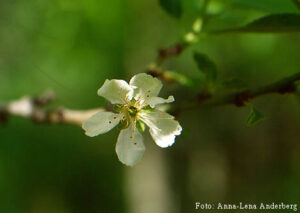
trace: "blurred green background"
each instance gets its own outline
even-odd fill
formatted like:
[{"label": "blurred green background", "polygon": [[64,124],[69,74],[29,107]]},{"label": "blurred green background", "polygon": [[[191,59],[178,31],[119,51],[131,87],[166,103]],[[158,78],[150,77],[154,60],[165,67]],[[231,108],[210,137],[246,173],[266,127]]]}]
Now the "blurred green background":
[{"label": "blurred green background", "polygon": [[[248,127],[245,122],[250,109],[228,106],[184,112],[177,118],[183,126],[183,133],[171,148],[161,149],[147,135],[145,156],[135,168],[127,168],[119,162],[114,150],[118,129],[94,138],[86,137],[80,127],[66,125],[38,125],[21,118],[11,117],[7,123],[0,126],[0,212],[10,213],[131,212],[194,212],[195,202],[219,203],[239,203],[281,202],[299,204],[300,192],[300,143],[299,124],[300,118],[299,101],[295,95],[271,95],[251,101],[268,118],[254,127]],[[173,19],[160,8],[158,1],[122,0],[105,1],[101,0],[52,0],[12,0],[0,2],[0,102],[5,103],[25,95],[38,95],[49,89],[53,90],[57,97],[54,107],[61,106],[77,109],[88,109],[107,105],[105,100],[97,96],[96,92],[106,79],[115,78],[129,80],[132,75],[146,70],[148,64],[155,59],[158,49],[173,44],[191,29],[192,23],[199,15],[203,0],[183,1],[183,17],[179,20]],[[205,53],[217,63],[220,81],[239,79],[241,87],[253,87],[270,83],[299,71],[300,63],[300,34],[230,34],[226,35],[209,36],[189,48],[179,57],[170,59],[164,67],[192,77],[198,71],[192,57],[195,50]],[[255,19],[271,13],[300,13],[290,0],[211,0],[208,12],[211,16],[207,24],[207,29],[224,29],[239,26]],[[175,83],[165,84],[161,96],[173,94],[178,102],[184,100],[190,89]]]}]

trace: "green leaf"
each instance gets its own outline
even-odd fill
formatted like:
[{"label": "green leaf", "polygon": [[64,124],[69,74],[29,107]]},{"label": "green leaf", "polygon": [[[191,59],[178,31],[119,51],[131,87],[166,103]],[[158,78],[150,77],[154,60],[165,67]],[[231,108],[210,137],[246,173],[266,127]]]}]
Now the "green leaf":
[{"label": "green leaf", "polygon": [[206,76],[208,81],[213,82],[216,80],[217,76],[217,68],[213,61],[206,55],[198,52],[197,52],[195,53],[194,54],[194,59],[198,67]]},{"label": "green leaf", "polygon": [[169,71],[165,71],[164,74],[168,77],[175,80],[176,81],[181,84],[185,86],[193,86],[193,80],[185,75],[177,72]]},{"label": "green leaf", "polygon": [[182,14],[182,5],[181,0],[159,0],[160,4],[160,5],[167,13],[176,18],[180,18]]},{"label": "green leaf", "polygon": [[246,122],[248,126],[252,126],[258,123],[263,120],[265,120],[265,116],[263,114],[253,107],[252,107],[249,115]]},{"label": "green leaf", "polygon": [[242,27],[234,29],[230,29],[214,32],[217,33],[279,33],[296,32],[300,32],[300,15],[296,14],[273,14],[258,19]]},{"label": "green leaf", "polygon": [[188,76],[184,74],[172,71],[164,71],[164,74],[166,77],[171,79],[182,85],[198,91],[204,89],[205,83],[205,76],[201,73],[196,73],[196,74],[192,76]]}]

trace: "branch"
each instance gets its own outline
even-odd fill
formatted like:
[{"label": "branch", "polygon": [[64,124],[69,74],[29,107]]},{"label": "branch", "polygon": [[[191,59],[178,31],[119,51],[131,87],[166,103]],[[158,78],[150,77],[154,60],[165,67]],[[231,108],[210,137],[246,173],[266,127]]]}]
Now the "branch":
[{"label": "branch", "polygon": [[[176,80],[169,76],[164,74],[164,70],[162,68],[163,63],[170,58],[173,57],[181,55],[182,52],[190,46],[194,42],[189,41],[185,38],[182,38],[181,40],[167,48],[158,50],[158,54],[155,61],[151,63],[146,72],[154,77],[160,78],[161,79],[169,83],[174,82],[172,81]],[[200,15],[197,19],[201,18],[202,22],[200,29],[196,29],[198,30],[196,32],[194,28],[191,32],[188,32],[184,37],[188,35],[192,35],[192,37],[197,37],[201,31],[202,27],[202,24],[205,22],[206,18],[206,11],[209,4],[210,0],[204,0],[200,11]]]},{"label": "branch", "polygon": [[[30,119],[37,123],[48,124],[69,124],[81,126],[82,122],[86,120],[96,113],[101,111],[105,111],[107,109],[101,108],[82,110],[76,110],[64,108],[51,110],[44,109],[45,106],[48,105],[54,101],[54,95],[50,93],[34,98],[25,96],[17,100],[12,101],[4,105],[0,105],[0,123],[6,122],[9,116],[17,116]],[[183,111],[195,109],[201,107],[212,107],[231,104],[241,107],[246,105],[249,100],[260,96],[274,93],[281,94],[293,93],[296,92],[296,88],[295,83],[300,80],[300,72],[271,84],[253,89],[245,90],[217,97],[214,97],[209,94],[204,94],[200,95],[196,98],[197,104],[187,107],[179,106],[173,110],[173,114],[178,114]]]},{"label": "branch", "polygon": [[203,95],[202,92],[196,99],[196,104],[191,106],[185,107],[181,107],[175,108],[175,115],[182,111],[195,109],[201,107],[213,107],[232,104],[238,107],[245,106],[250,100],[264,95],[273,94],[284,94],[295,93],[297,89],[295,83],[300,80],[300,72],[295,74],[268,85],[252,89],[248,89],[241,91],[228,94],[214,97],[210,94]]},{"label": "branch", "polygon": [[4,105],[0,105],[0,123],[6,122],[9,116],[17,116],[30,119],[37,123],[50,124],[68,124],[77,125],[81,126],[82,122],[90,117],[97,112],[105,110],[102,108],[93,109],[85,110],[75,110],[64,108],[52,110],[47,110],[43,107],[51,103],[54,99],[54,95],[49,93],[40,97],[34,98],[28,97],[30,96],[25,96],[17,100],[12,101],[9,103]]},{"label": "branch", "polygon": [[147,68],[146,73],[153,76],[161,79],[169,83],[171,83],[175,80],[171,78],[164,73],[162,68],[161,67],[166,60],[170,58],[175,56],[179,56],[184,50],[188,45],[183,42],[179,42],[181,43],[177,43],[168,48],[162,49],[159,50],[158,53],[156,60]]}]

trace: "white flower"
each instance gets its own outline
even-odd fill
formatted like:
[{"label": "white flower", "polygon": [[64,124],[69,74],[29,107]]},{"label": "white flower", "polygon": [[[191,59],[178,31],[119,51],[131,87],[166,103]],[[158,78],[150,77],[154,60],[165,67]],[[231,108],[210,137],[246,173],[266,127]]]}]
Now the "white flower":
[{"label": "white flower", "polygon": [[169,103],[174,101],[174,96],[169,96],[167,100],[157,96],[162,88],[162,84],[160,80],[144,73],[140,73],[132,77],[129,84],[123,80],[106,80],[103,85],[98,91],[98,95],[104,97],[114,105],[114,111],[117,113],[109,112],[99,112],[97,113],[87,120],[83,122],[82,128],[86,131],[85,134],[91,137],[93,137],[107,132],[119,124],[122,128],[118,137],[116,148],[116,152],[120,161],[129,166],[135,165],[142,157],[145,150],[145,146],[143,142],[143,138],[141,134],[145,128],[145,124],[150,128],[149,132],[157,145],[164,148],[170,146],[174,143],[176,136],[181,134],[182,128],[178,121],[174,120],[174,117],[164,112],[155,109],[156,106],[160,104]]}]

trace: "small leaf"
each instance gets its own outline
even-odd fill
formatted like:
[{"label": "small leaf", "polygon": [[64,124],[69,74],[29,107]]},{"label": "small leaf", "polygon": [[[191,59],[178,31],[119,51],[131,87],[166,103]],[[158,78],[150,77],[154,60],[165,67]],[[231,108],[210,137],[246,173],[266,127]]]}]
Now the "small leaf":
[{"label": "small leaf", "polygon": [[265,116],[263,114],[253,107],[252,107],[249,115],[246,122],[248,126],[252,126],[256,124],[265,119]]},{"label": "small leaf", "polygon": [[177,72],[169,71],[165,71],[164,74],[168,77],[175,80],[176,81],[181,84],[185,86],[193,86],[193,80],[185,75]]},{"label": "small leaf", "polygon": [[198,67],[206,76],[208,81],[213,82],[216,80],[217,76],[217,68],[213,61],[206,55],[198,52],[194,53],[194,59],[196,62]]},{"label": "small leaf", "polygon": [[202,29],[203,25],[203,18],[197,18],[195,22],[193,24],[192,28],[195,33],[200,33]]},{"label": "small leaf", "polygon": [[200,91],[204,89],[205,83],[205,75],[204,77],[203,73],[196,73],[196,74],[192,76],[188,76],[184,74],[172,71],[165,71],[164,73],[165,77],[166,77],[173,80],[182,85],[190,88],[194,90]]},{"label": "small leaf", "polygon": [[167,13],[176,18],[180,18],[182,14],[182,5],[181,0],[159,0],[160,4],[160,5]]},{"label": "small leaf", "polygon": [[250,23],[245,26],[239,28],[233,29],[224,30],[216,32],[217,33],[277,33],[296,32],[300,32],[300,15],[298,14],[273,14],[258,19]]}]

